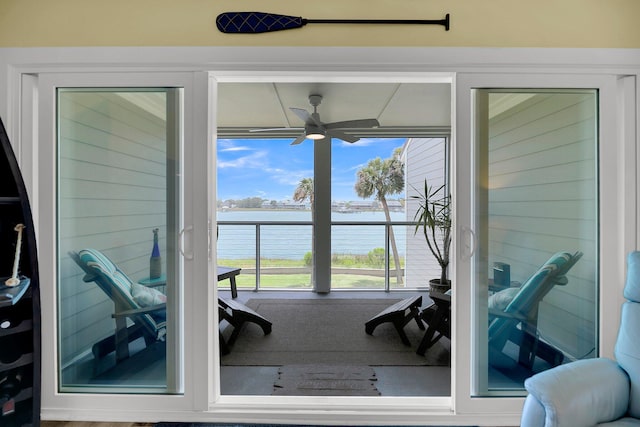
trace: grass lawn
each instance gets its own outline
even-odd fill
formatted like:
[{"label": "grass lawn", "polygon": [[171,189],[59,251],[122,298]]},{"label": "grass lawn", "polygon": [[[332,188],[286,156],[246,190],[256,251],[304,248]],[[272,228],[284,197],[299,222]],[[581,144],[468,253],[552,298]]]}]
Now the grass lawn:
[{"label": "grass lawn", "polygon": [[[360,268],[384,268],[384,259],[373,254],[367,255],[354,255],[334,254],[332,257],[332,265],[335,267]],[[308,266],[303,259],[263,259],[259,260],[262,267],[303,267]],[[218,259],[218,265],[231,265],[242,268],[255,268],[256,262],[252,257],[251,259]],[[400,258],[401,267],[404,267],[404,257]],[[390,259],[392,267],[393,265],[393,259]]]},{"label": "grass lawn", "polygon": [[[307,273],[299,274],[264,274],[260,275],[260,289],[312,289],[311,280],[311,275]],[[334,274],[331,278],[331,289],[384,289],[385,278],[368,275],[348,274]],[[332,266],[338,268],[371,268],[376,269],[385,268],[383,263],[380,259],[372,261],[371,257],[359,255],[333,255],[332,260]],[[301,268],[306,266],[304,260],[279,259],[263,259],[259,262],[262,268],[280,267],[285,268]],[[217,264],[255,270],[255,259],[235,259],[231,260],[219,259]],[[241,273],[236,279],[238,288],[251,289],[255,288],[256,279],[255,274],[249,274]],[[395,278],[391,277],[391,288],[404,287],[395,285]],[[228,288],[227,283],[220,283],[220,289]]]},{"label": "grass lawn", "polygon": [[[261,275],[260,289],[279,289],[283,290],[292,289],[306,289],[311,290],[312,286],[310,282],[311,278],[310,274],[275,274],[271,275]],[[332,282],[331,285],[332,289],[384,289],[384,277],[376,277],[364,275],[346,274],[336,274],[331,277]],[[251,274],[240,274],[236,279],[238,289],[255,289],[255,275]],[[228,281],[220,283],[220,289],[229,289]],[[391,280],[391,288],[402,288],[403,285],[396,286],[394,277]]]}]

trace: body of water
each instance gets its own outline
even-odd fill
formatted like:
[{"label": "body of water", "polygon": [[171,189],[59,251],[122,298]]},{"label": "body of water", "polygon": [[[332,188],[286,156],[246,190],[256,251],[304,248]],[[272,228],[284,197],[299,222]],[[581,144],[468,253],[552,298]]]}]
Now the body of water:
[{"label": "body of water", "polygon": [[[250,259],[255,257],[257,241],[256,225],[240,225],[224,224],[225,221],[246,221],[263,222],[270,221],[293,222],[311,222],[311,211],[250,210],[244,211],[233,210],[217,212],[218,228],[218,259]],[[385,248],[385,226],[381,224],[371,225],[356,225],[348,224],[342,225],[338,223],[371,222],[385,221],[385,214],[381,212],[366,212],[332,213],[332,242],[332,254],[368,254],[373,248]],[[261,258],[302,259],[307,252],[311,252],[312,240],[312,225],[268,225],[264,224],[260,226],[259,237]],[[397,247],[401,256],[405,255],[407,238],[412,239],[414,226],[398,225],[393,227]],[[405,212],[391,212],[391,221],[406,222],[407,218]]]}]

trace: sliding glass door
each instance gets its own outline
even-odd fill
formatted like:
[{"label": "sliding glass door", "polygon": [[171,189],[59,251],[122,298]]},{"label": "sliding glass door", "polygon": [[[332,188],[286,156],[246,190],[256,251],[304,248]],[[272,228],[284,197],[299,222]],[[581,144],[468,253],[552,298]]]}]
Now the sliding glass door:
[{"label": "sliding glass door", "polygon": [[598,126],[598,91],[594,89],[476,89],[475,94],[476,121],[475,148],[474,227],[478,244],[473,260],[473,282],[476,289],[474,306],[479,324],[489,323],[489,328],[478,327],[475,364],[478,374],[476,395],[517,394],[523,390],[524,379],[540,371],[575,360],[597,357],[599,264]]},{"label": "sliding glass door", "polygon": [[[90,389],[98,386],[128,392],[138,389],[160,392],[181,392],[181,372],[178,348],[181,341],[179,324],[183,276],[182,260],[178,251],[178,238],[182,223],[182,131],[181,126],[182,88],[59,88],[57,92],[58,164],[57,209],[58,229],[58,346],[60,391]],[[141,314],[127,315],[130,310],[138,310]]]},{"label": "sliding glass door", "polygon": [[478,409],[484,397],[502,397],[487,407],[508,407],[510,399],[525,396],[524,380],[534,374],[564,363],[610,353],[610,337],[600,337],[604,322],[599,309],[615,300],[603,288],[602,278],[606,276],[623,249],[613,238],[617,186],[621,184],[616,176],[602,174],[602,165],[615,159],[617,142],[611,120],[614,107],[613,79],[504,76],[469,76],[461,76],[458,97],[458,144],[455,151],[457,246],[458,260],[455,277],[456,331],[469,327],[472,332],[468,339],[458,341],[458,364],[464,380],[457,380],[459,389],[468,390],[469,398],[461,399],[462,407]]},{"label": "sliding glass door", "polygon": [[[52,255],[43,263],[42,270],[53,281],[44,298],[55,301],[55,311],[43,310],[44,323],[55,325],[54,332],[43,344],[45,353],[53,354],[43,379],[59,397],[56,405],[64,405],[65,397],[106,393],[120,395],[166,395],[171,398],[168,408],[192,404],[195,377],[187,365],[207,370],[208,362],[194,359],[199,346],[195,337],[207,335],[212,310],[203,297],[213,291],[207,287],[210,259],[193,254],[207,254],[209,249],[208,205],[210,184],[207,180],[194,178],[196,173],[206,176],[211,145],[207,143],[206,113],[208,80],[206,74],[155,74],[45,75],[40,78],[44,137],[51,138],[46,130],[55,129],[55,140],[42,145],[38,190],[43,209],[54,213],[51,217],[40,217],[40,251]],[[201,97],[203,114],[196,113],[196,79],[205,90]],[[208,384],[203,381],[200,385],[204,393]],[[45,393],[43,400],[55,398]]]}]

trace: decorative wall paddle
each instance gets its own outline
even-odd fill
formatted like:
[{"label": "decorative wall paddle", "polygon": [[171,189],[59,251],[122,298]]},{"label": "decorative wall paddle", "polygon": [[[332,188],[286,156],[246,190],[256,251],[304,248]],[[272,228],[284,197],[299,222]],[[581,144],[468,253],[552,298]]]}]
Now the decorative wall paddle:
[{"label": "decorative wall paddle", "polygon": [[423,20],[367,19],[308,19],[300,17],[260,12],[226,12],[218,15],[216,22],[217,28],[224,33],[256,33],[271,32],[290,29],[300,28],[305,25],[310,23],[351,24],[399,24],[440,25],[444,26],[447,32],[449,29],[449,14],[446,14],[445,18],[441,20]]}]

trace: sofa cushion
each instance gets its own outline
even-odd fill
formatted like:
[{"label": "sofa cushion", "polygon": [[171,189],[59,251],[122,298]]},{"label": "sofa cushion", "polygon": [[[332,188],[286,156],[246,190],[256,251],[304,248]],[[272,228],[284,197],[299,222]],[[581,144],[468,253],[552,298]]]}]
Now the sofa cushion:
[{"label": "sofa cushion", "polygon": [[640,302],[640,251],[633,251],[628,254],[627,259],[627,268],[626,281],[624,291],[624,297],[631,301]]}]

